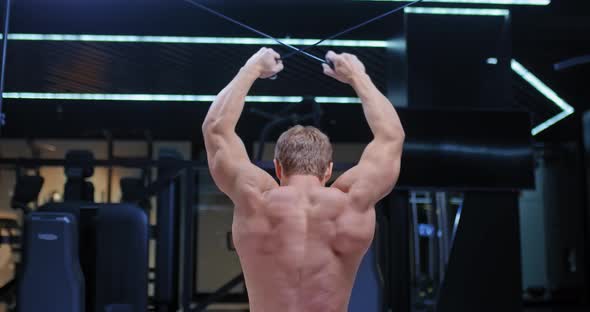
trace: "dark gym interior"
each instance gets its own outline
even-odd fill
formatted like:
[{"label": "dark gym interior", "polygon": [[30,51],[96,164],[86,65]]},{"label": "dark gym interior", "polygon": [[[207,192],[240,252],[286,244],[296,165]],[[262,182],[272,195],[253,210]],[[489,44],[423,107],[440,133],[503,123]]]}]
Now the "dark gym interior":
[{"label": "dark gym interior", "polygon": [[[376,236],[358,271],[349,306],[350,312],[590,311],[590,3],[585,0],[426,0],[413,4],[399,0],[194,0],[295,46],[303,47],[405,4],[406,8],[308,50],[319,56],[330,50],[356,54],[377,86],[394,104],[406,132],[400,176],[395,189],[376,206]],[[249,311],[248,292],[232,239],[233,202],[215,186],[208,169],[201,125],[214,98],[253,53],[265,45],[284,55],[290,49],[201,9],[184,0],[1,0],[0,127],[0,311],[38,312]],[[324,75],[318,62],[300,54],[285,61],[285,70],[274,80],[261,80],[255,83],[237,128],[252,161],[272,174],[274,145],[280,133],[295,124],[315,125],[325,132],[333,142],[336,177],[356,162],[372,136],[354,90]]]}]

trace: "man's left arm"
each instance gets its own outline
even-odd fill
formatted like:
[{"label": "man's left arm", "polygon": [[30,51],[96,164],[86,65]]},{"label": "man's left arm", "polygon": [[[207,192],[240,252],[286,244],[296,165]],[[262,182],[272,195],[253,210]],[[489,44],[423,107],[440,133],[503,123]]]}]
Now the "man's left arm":
[{"label": "man's left arm", "polygon": [[273,178],[267,173],[251,163],[244,145],[235,131],[236,126],[244,107],[246,96],[256,79],[272,77],[283,69],[283,65],[277,60],[281,57],[271,49],[263,48],[250,59],[228,86],[221,91],[212,105],[202,126],[209,167],[210,171],[217,186],[234,201],[238,207],[245,201],[249,200],[252,193],[260,193],[278,186]]}]

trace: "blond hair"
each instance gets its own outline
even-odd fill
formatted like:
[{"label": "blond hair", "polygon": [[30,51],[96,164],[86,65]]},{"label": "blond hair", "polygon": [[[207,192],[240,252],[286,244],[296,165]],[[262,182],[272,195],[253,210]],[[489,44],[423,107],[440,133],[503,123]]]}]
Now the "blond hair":
[{"label": "blond hair", "polygon": [[318,129],[314,127],[297,125],[284,132],[278,139],[275,149],[275,159],[281,164],[285,176],[294,175],[312,175],[317,177],[323,179],[327,169],[332,161],[332,146],[328,137]]}]

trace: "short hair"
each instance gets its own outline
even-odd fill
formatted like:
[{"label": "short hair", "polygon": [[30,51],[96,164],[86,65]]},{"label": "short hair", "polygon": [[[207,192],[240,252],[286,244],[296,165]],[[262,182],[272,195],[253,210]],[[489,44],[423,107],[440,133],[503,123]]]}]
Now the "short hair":
[{"label": "short hair", "polygon": [[275,149],[275,159],[280,163],[285,176],[294,175],[312,175],[322,179],[331,163],[333,151],[329,138],[317,128],[310,126],[305,126],[297,125],[284,132],[278,139]]}]

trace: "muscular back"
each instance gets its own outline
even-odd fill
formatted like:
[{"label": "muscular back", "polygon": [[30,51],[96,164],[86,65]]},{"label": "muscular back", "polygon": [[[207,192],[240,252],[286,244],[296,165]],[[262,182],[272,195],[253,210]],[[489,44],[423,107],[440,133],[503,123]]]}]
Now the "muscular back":
[{"label": "muscular back", "polygon": [[[392,103],[379,91],[365,71],[364,64],[353,55],[330,52],[325,56],[334,66],[323,65],[325,74],[351,86],[362,102],[363,111],[374,137],[365,149],[358,164],[341,175],[329,189],[322,186],[331,178],[332,164],[325,166],[332,156],[327,137],[313,134],[292,137],[279,144],[275,158],[277,177],[283,186],[279,187],[270,175],[251,163],[244,145],[235,131],[237,123],[243,110],[247,94],[257,79],[271,77],[283,69],[280,55],[271,49],[264,48],[252,56],[235,77],[218,95],[209,110],[202,127],[208,162],[212,176],[219,189],[229,196],[236,205],[234,217],[234,239],[246,278],[252,312],[296,311],[301,312],[346,312],[351,290],[359,264],[373,237],[375,224],[374,205],[392,190],[398,178],[405,133]],[[307,179],[301,176],[294,180],[294,175],[306,175]]]},{"label": "muscular back", "polygon": [[[375,218],[374,209],[359,209],[353,205],[347,194],[335,188],[311,187],[304,189],[291,186],[274,188],[247,201],[249,205],[254,205],[258,207],[239,207],[236,211],[233,224],[234,240],[244,272],[250,300],[250,307],[253,312],[296,311],[347,312],[348,301],[358,267],[373,238],[375,226]],[[239,213],[247,210],[251,213]]]}]

